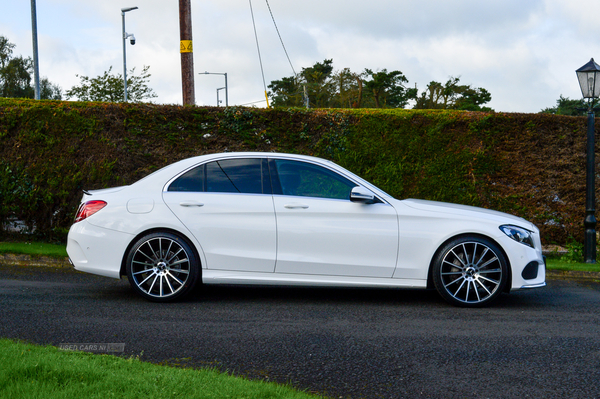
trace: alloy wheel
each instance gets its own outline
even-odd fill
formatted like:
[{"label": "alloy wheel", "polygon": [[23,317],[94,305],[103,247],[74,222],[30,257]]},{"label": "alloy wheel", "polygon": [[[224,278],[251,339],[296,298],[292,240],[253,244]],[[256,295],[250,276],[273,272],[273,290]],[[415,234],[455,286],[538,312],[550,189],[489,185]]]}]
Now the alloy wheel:
[{"label": "alloy wheel", "polygon": [[130,278],[140,291],[151,298],[166,299],[174,296],[186,287],[187,282],[190,277],[191,267],[190,255],[184,246],[174,239],[162,236],[148,238],[136,247],[130,259]]},{"label": "alloy wheel", "polygon": [[463,241],[453,246],[445,252],[439,266],[436,284],[445,298],[456,304],[468,306],[476,306],[491,301],[498,296],[505,281],[506,274],[503,256],[490,245],[484,242],[472,241]]}]

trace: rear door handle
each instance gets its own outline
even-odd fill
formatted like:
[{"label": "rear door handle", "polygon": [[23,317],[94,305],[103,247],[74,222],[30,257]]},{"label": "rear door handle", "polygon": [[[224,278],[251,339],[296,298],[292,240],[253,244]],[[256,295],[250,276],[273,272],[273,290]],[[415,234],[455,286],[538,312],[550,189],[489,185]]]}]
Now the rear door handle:
[{"label": "rear door handle", "polygon": [[305,209],[309,208],[309,206],[305,204],[299,203],[289,203],[291,204],[286,204],[283,206],[287,209]]},{"label": "rear door handle", "polygon": [[184,202],[180,202],[180,206],[187,207],[200,207],[204,206],[204,204],[196,201],[182,201]]}]

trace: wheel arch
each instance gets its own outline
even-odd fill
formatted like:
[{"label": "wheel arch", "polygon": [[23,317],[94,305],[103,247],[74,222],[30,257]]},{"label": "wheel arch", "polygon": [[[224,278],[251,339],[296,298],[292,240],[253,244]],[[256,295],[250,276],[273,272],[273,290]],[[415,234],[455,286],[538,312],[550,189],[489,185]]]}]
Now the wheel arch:
[{"label": "wheel arch", "polygon": [[434,289],[433,276],[433,265],[434,261],[437,257],[443,247],[448,243],[453,240],[458,239],[464,237],[475,237],[485,239],[490,241],[498,247],[507,261],[507,271],[508,269],[507,283],[504,288],[503,292],[507,293],[510,292],[512,279],[512,267],[510,263],[510,259],[507,254],[503,247],[498,243],[498,241],[489,236],[483,234],[477,233],[462,233],[450,237],[440,244],[432,256],[428,267],[427,282],[427,289]]},{"label": "wheel arch", "polygon": [[202,274],[202,260],[198,251],[198,249],[191,239],[180,231],[170,228],[156,227],[141,232],[132,239],[129,243],[126,249],[123,254],[119,273],[121,277],[126,276],[126,263],[128,255],[131,249],[136,242],[142,237],[149,234],[161,232],[164,232],[176,235],[185,241],[192,249],[199,263],[199,270]]}]

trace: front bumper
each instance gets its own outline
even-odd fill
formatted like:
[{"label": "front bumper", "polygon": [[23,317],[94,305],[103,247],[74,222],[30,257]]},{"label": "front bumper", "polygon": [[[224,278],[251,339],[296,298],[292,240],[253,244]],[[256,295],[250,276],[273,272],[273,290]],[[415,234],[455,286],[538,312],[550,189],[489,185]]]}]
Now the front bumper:
[{"label": "front bumper", "polygon": [[510,286],[511,291],[522,289],[544,287],[546,284],[545,280],[546,274],[546,265],[545,258],[542,254],[541,249],[541,243],[537,240],[538,244],[533,248],[513,241],[510,239],[504,243],[507,249],[510,248],[508,252],[509,261],[511,265],[512,277],[512,282]]},{"label": "front bumper", "polygon": [[[522,278],[527,281],[536,280],[541,272],[544,276],[545,279],[546,263],[546,258],[547,257],[543,256],[543,264],[541,264],[537,261],[533,261],[527,264],[520,274]],[[537,288],[546,286],[546,281],[534,284],[526,284],[519,288],[523,289],[532,288]]]}]

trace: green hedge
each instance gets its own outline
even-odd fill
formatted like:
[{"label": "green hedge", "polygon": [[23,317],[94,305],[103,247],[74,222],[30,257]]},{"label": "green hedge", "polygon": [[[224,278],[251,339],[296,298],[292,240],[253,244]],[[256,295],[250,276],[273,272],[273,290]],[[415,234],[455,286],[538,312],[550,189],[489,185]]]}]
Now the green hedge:
[{"label": "green hedge", "polygon": [[326,110],[186,107],[165,105],[93,103],[0,99],[0,214],[3,236],[15,235],[11,226],[15,220],[23,221],[27,228],[20,233],[51,241],[64,241],[83,190],[130,184],[156,169],[181,159],[201,154],[226,151],[292,152],[328,158],[369,180],[397,198],[420,198],[493,208],[527,218],[540,226],[545,243],[564,243],[582,238],[585,196],[585,118],[536,114],[518,114],[431,110]]}]

